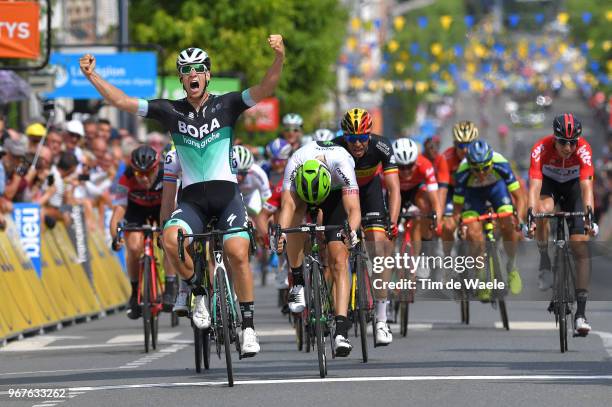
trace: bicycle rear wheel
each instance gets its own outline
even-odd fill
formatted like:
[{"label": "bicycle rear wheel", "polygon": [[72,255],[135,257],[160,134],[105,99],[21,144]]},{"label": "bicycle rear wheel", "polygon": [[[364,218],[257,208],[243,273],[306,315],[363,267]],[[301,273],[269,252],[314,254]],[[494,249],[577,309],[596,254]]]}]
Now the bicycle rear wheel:
[{"label": "bicycle rear wheel", "polygon": [[312,262],[311,277],[314,300],[314,327],[318,357],[320,378],[325,378],[327,373],[326,362],[326,355],[323,330],[322,311],[323,306],[322,302],[321,289],[322,284],[320,271],[317,263]]},{"label": "bicycle rear wheel", "polygon": [[211,344],[211,333],[210,328],[202,331],[202,352],[204,368],[208,370],[210,366]]},{"label": "bicycle rear wheel", "polygon": [[[497,280],[504,281],[501,277],[501,271],[498,254],[494,242],[488,242],[487,249],[490,261],[487,263],[490,269],[488,274],[492,282],[497,279]],[[509,330],[509,322],[507,310],[505,302],[502,295],[499,295],[497,291],[493,291],[492,295],[497,301],[498,304],[503,327],[507,330]]]},{"label": "bicycle rear wheel", "polygon": [[228,288],[225,283],[225,270],[218,266],[216,273],[218,294],[218,298],[220,305],[221,326],[224,345],[228,383],[229,387],[233,387],[233,371],[231,355],[230,318],[228,301]]},{"label": "bicycle rear wheel", "polygon": [[142,261],[142,292],[141,294],[143,326],[144,330],[144,340],[145,352],[148,353],[150,348],[151,330],[151,303],[150,299],[151,285],[151,259],[149,256],[145,256]]},{"label": "bicycle rear wheel", "polygon": [[358,259],[354,263],[357,283],[357,291],[356,295],[358,308],[357,312],[359,328],[360,339],[362,351],[362,359],[365,364],[368,360],[367,337],[367,293],[363,274],[364,270],[362,262]]},{"label": "bicycle rear wheel", "polygon": [[298,351],[302,351],[304,346],[304,332],[303,321],[301,315],[299,316],[294,317],[294,326],[296,337],[296,343]]},{"label": "bicycle rear wheel", "polygon": [[559,321],[559,329],[560,349],[561,353],[565,353],[568,349],[567,340],[567,304],[564,302],[560,302],[557,307],[559,313],[558,317]]},{"label": "bicycle rear wheel", "polygon": [[197,373],[201,372],[202,359],[203,351],[203,344],[202,331],[193,325],[194,343],[195,369]]},{"label": "bicycle rear wheel", "polygon": [[408,329],[409,309],[409,304],[407,300],[405,301],[401,301],[400,306],[400,334],[403,338],[407,336]]}]

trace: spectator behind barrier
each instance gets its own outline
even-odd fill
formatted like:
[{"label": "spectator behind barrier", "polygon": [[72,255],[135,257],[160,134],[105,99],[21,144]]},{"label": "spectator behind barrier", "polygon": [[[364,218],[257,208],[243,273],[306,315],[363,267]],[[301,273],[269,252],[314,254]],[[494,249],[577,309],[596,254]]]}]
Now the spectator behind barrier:
[{"label": "spectator behind barrier", "polygon": [[76,120],[70,120],[66,125],[64,136],[65,151],[72,152],[76,156],[80,163],[84,163],[84,154],[82,149],[80,145],[84,136],[84,129],[83,125],[80,121]]},{"label": "spectator behind barrier", "polygon": [[51,150],[53,158],[53,163],[57,165],[62,149],[63,139],[60,130],[54,127],[48,129],[47,135],[45,139],[44,144],[46,146]]},{"label": "spectator behind barrier", "polygon": [[46,129],[44,125],[37,122],[30,125],[26,128],[25,133],[28,139],[28,152],[35,154],[41,141],[46,135]]},{"label": "spectator behind barrier", "polygon": [[22,201],[22,196],[27,186],[27,182],[24,178],[28,170],[28,165],[25,159],[26,151],[26,146],[20,141],[9,138],[5,140],[3,148],[5,153],[2,159],[2,163],[5,173],[5,186],[3,199],[10,202]]}]

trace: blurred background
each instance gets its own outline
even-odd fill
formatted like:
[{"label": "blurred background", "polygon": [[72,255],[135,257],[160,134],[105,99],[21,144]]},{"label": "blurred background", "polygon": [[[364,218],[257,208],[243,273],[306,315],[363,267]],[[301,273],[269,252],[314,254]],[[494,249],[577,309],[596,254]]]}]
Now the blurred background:
[{"label": "blurred background", "polygon": [[[108,0],[46,0],[32,3],[38,7],[32,13],[31,42],[16,50],[0,42],[0,124],[4,177],[2,183],[0,211],[9,211],[12,202],[40,200],[50,217],[65,203],[84,203],[87,215],[100,214],[90,225],[102,226],[110,204],[109,189],[125,167],[124,159],[138,143],[146,141],[161,150],[169,139],[158,126],[107,107],[78,70],[78,57],[88,51],[98,56],[97,72],[135,98],[184,98],[174,67],[179,50],[193,45],[205,49],[212,58],[211,92],[220,93],[243,89],[259,82],[273,58],[265,39],[270,32],[284,35],[287,58],[280,87],[275,96],[244,113],[237,129],[237,140],[262,154],[262,145],[279,135],[282,115],[293,111],[304,118],[304,136],[323,126],[336,132],[342,112],[353,106],[365,107],[374,115],[376,132],[391,138],[409,136],[421,142],[437,134],[443,148],[451,144],[450,127],[458,120],[474,120],[485,138],[525,173],[529,162],[529,150],[536,140],[551,133],[552,117],[562,112],[573,112],[583,121],[584,135],[593,146],[597,168],[597,214],[603,232],[599,239],[612,238],[612,214],[608,213],[612,180],[612,38],[609,34],[612,23],[612,0],[343,0],[218,0],[214,1]],[[51,172],[68,187],[52,204],[44,196]],[[42,149],[42,162],[30,167],[41,139],[48,149]],[[16,178],[20,173],[37,181],[25,186]],[[9,33],[10,25],[0,26],[0,33]]]}]

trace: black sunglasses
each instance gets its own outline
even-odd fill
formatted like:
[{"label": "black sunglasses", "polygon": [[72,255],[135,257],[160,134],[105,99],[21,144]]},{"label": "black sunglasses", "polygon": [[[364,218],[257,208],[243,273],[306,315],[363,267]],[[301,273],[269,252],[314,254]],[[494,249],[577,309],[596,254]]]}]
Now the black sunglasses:
[{"label": "black sunglasses", "polygon": [[556,137],[556,141],[563,146],[568,145],[574,146],[575,145],[578,143],[578,139],[566,139],[558,137]]},{"label": "black sunglasses", "polygon": [[415,163],[410,163],[412,164],[404,165],[398,165],[398,169],[401,170],[408,171],[406,170],[411,170],[415,165]]}]

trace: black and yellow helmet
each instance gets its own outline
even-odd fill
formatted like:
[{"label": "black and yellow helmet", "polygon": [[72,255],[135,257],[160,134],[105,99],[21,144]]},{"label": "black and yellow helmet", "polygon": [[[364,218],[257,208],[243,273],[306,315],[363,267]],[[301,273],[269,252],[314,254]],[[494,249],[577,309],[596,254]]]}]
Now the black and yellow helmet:
[{"label": "black and yellow helmet", "polygon": [[312,159],[304,162],[299,168],[296,175],[295,182],[296,191],[300,199],[311,205],[317,205],[323,202],[328,196],[331,190],[331,175],[329,170],[324,163],[316,159]]},{"label": "black and yellow helmet", "polygon": [[469,121],[460,121],[454,125],[452,132],[453,132],[453,139],[455,143],[469,143],[479,138],[479,134],[478,129],[473,122]]},{"label": "black and yellow helmet", "polygon": [[364,109],[358,108],[352,108],[347,111],[343,117],[341,124],[342,131],[346,134],[367,134],[371,133],[372,127],[372,118],[368,111]]}]

